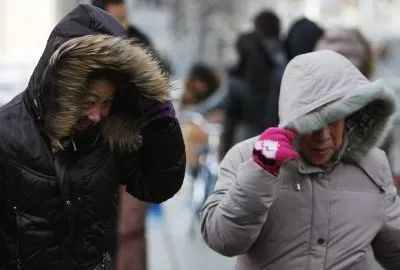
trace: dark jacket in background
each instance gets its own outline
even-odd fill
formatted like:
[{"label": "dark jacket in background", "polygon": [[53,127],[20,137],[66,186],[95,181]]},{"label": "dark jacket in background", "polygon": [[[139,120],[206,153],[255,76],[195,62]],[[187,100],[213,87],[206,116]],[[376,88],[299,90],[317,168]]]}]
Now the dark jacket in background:
[{"label": "dark jacket in background", "polygon": [[161,56],[161,54],[156,49],[148,36],[142,31],[137,27],[133,25],[129,25],[127,29],[126,30],[126,36],[129,38],[133,38],[137,40],[142,46],[150,51],[154,58],[154,59],[158,61],[160,67],[166,74],[170,75],[173,71],[171,66],[169,62]]},{"label": "dark jacket in background", "polygon": [[287,54],[288,62],[296,56],[301,54],[308,53],[313,51],[318,41],[324,33],[323,29],[313,22],[306,18],[302,18],[293,23],[291,26],[286,37],[285,44]]},{"label": "dark jacket in background", "polygon": [[[151,122],[140,130],[123,129],[138,126],[137,119],[129,117],[139,94],[153,95],[159,91],[158,97],[166,98],[168,86],[156,84],[162,79],[152,77],[151,72],[156,64],[145,57],[136,61],[122,58],[118,53],[124,50],[125,46],[98,47],[90,45],[99,52],[86,57],[96,59],[99,54],[108,53],[108,60],[103,59],[99,68],[120,67],[121,71],[136,74],[135,84],[126,91],[135,98],[122,100],[117,108],[113,107],[109,117],[116,126],[107,128],[109,138],[102,132],[96,131],[76,140],[77,151],[65,144],[63,150],[55,152],[42,125],[44,113],[55,119],[62,113],[66,116],[60,120],[62,126],[74,117],[59,108],[72,108],[68,104],[79,106],[80,99],[76,99],[76,94],[87,89],[75,85],[79,77],[85,78],[79,72],[68,70],[72,75],[62,82],[72,88],[65,88],[54,97],[55,85],[53,74],[63,68],[55,64],[57,71],[50,67],[49,59],[60,45],[73,38],[94,34],[104,34],[121,37],[125,32],[115,19],[101,10],[92,6],[80,5],[66,16],[52,31],[45,50],[32,75],[26,90],[0,109],[0,195],[0,269],[54,269],[61,270],[84,269],[95,269],[105,262],[109,262],[111,250],[109,238],[113,229],[116,212],[116,195],[118,184],[126,184],[127,191],[139,199],[159,203],[171,197],[181,188],[185,167],[184,145],[177,120],[173,117],[162,118]],[[141,135],[141,146],[135,151],[130,151],[124,141]],[[110,152],[107,142],[112,137],[119,149]],[[65,104],[54,103],[54,99],[64,95]],[[70,48],[66,55],[74,55],[74,50]],[[59,60],[66,54],[60,53]],[[76,61],[85,61],[85,57]],[[144,54],[138,53],[136,58]],[[136,50],[131,45],[130,50]],[[108,39],[103,37],[98,40]]]},{"label": "dark jacket in background", "polygon": [[247,33],[238,38],[238,49],[240,57],[238,64],[231,72],[229,82],[229,91],[226,102],[226,119],[224,125],[224,132],[222,152],[223,154],[235,143],[259,134],[268,127],[275,126],[279,124],[278,109],[278,103],[280,83],[286,62],[282,45],[278,39],[270,39],[260,40],[255,33]]}]

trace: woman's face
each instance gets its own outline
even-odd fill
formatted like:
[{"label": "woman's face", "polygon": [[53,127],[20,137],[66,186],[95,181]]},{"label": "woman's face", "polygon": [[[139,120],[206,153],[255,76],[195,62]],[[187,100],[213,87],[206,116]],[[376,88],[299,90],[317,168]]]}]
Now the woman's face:
[{"label": "woman's face", "polygon": [[300,153],[304,159],[308,162],[313,165],[320,166],[326,165],[330,161],[334,154],[338,152],[341,147],[343,143],[343,139],[345,131],[345,120],[340,120],[329,124],[321,129],[309,134],[302,135],[300,139]]},{"label": "woman's face", "polygon": [[83,133],[87,131],[96,125],[109,114],[112,104],[116,88],[115,84],[108,80],[103,79],[94,81],[89,85],[87,98],[84,102],[83,109],[83,116],[78,122],[75,130],[79,133]]}]

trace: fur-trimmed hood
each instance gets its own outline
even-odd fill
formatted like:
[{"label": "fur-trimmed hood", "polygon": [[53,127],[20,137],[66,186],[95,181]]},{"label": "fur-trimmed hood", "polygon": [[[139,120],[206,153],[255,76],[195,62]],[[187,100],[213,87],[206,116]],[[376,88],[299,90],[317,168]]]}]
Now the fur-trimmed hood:
[{"label": "fur-trimmed hood", "polygon": [[[61,150],[60,141],[72,135],[78,120],[81,116],[83,103],[87,94],[88,87],[87,82],[89,75],[96,71],[103,70],[111,70],[120,73],[127,79],[118,87],[116,96],[124,100],[113,107],[110,114],[101,124],[103,139],[112,150],[119,150],[123,152],[131,152],[136,149],[140,140],[140,130],[145,120],[135,109],[138,104],[138,94],[161,101],[169,100],[168,80],[158,67],[158,63],[152,58],[151,54],[131,40],[124,39],[122,27],[111,16],[99,9],[88,5],[80,5],[55,27],[49,39],[46,50],[32,76],[28,91],[29,100],[34,114],[40,122],[50,140],[54,151]],[[125,95],[119,95],[123,91]],[[37,74],[41,72],[41,77]]]},{"label": "fur-trimmed hood", "polygon": [[329,123],[342,119],[346,119],[346,127],[348,143],[343,158],[354,161],[359,161],[372,147],[376,146],[382,142],[390,126],[391,119],[395,111],[394,95],[381,81],[369,82],[352,63],[340,54],[327,50],[297,56],[289,63],[284,74],[281,87],[279,106],[280,126],[294,130],[299,134],[306,134],[319,129]]}]

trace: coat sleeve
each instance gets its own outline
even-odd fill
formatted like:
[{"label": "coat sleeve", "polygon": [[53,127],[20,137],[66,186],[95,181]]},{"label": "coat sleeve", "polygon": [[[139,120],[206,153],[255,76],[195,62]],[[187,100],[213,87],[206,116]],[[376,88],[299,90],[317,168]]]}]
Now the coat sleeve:
[{"label": "coat sleeve", "polygon": [[125,172],[122,177],[128,193],[143,201],[158,203],[162,202],[172,197],[181,188],[184,178],[186,162],[185,151],[183,139],[180,127],[177,119],[168,117],[153,121],[144,128],[142,134],[143,143],[137,154],[123,161]]},{"label": "coat sleeve", "polygon": [[255,162],[250,159],[250,155],[253,143],[250,139],[233,147],[227,154],[221,163],[218,179],[214,193],[208,198],[201,211],[201,229],[203,237],[209,246],[216,251],[226,256],[233,256],[246,253],[256,240],[267,218],[268,211],[274,200],[278,179],[260,168]]},{"label": "coat sleeve", "polygon": [[388,173],[386,173],[384,188],[385,194],[385,214],[383,226],[374,240],[372,244],[376,259],[388,270],[395,270],[400,269],[400,198],[396,195],[396,191],[391,178],[389,166],[384,167]]}]

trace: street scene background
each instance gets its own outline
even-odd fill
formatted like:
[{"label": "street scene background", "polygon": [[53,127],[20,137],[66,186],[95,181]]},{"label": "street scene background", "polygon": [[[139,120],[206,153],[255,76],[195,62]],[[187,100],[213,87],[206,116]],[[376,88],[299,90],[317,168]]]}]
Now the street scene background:
[{"label": "street scene background", "polygon": [[[177,103],[182,94],[185,77],[193,63],[202,62],[214,67],[220,73],[223,81],[227,69],[237,60],[234,42],[240,33],[251,30],[254,15],[263,8],[270,8],[280,17],[282,24],[282,36],[284,36],[293,21],[303,16],[307,17],[325,28],[337,25],[358,28],[371,43],[376,63],[373,78],[383,78],[389,85],[400,85],[397,78],[400,78],[400,15],[400,0],[243,0],[127,0],[130,22],[137,26],[148,35],[163,58],[169,64],[171,71],[171,95]],[[24,90],[35,65],[43,50],[50,31],[61,18],[80,3],[87,3],[91,1],[63,0],[43,0],[39,1],[19,0],[0,0],[0,105],[7,102],[18,93]],[[193,201],[196,194],[191,178],[188,174],[183,187],[175,197],[160,205],[153,205],[149,208],[146,229],[149,270],[184,270],[217,269],[221,270],[234,269],[234,258],[227,258],[214,252],[206,246],[201,237],[198,218],[193,207]]]}]

